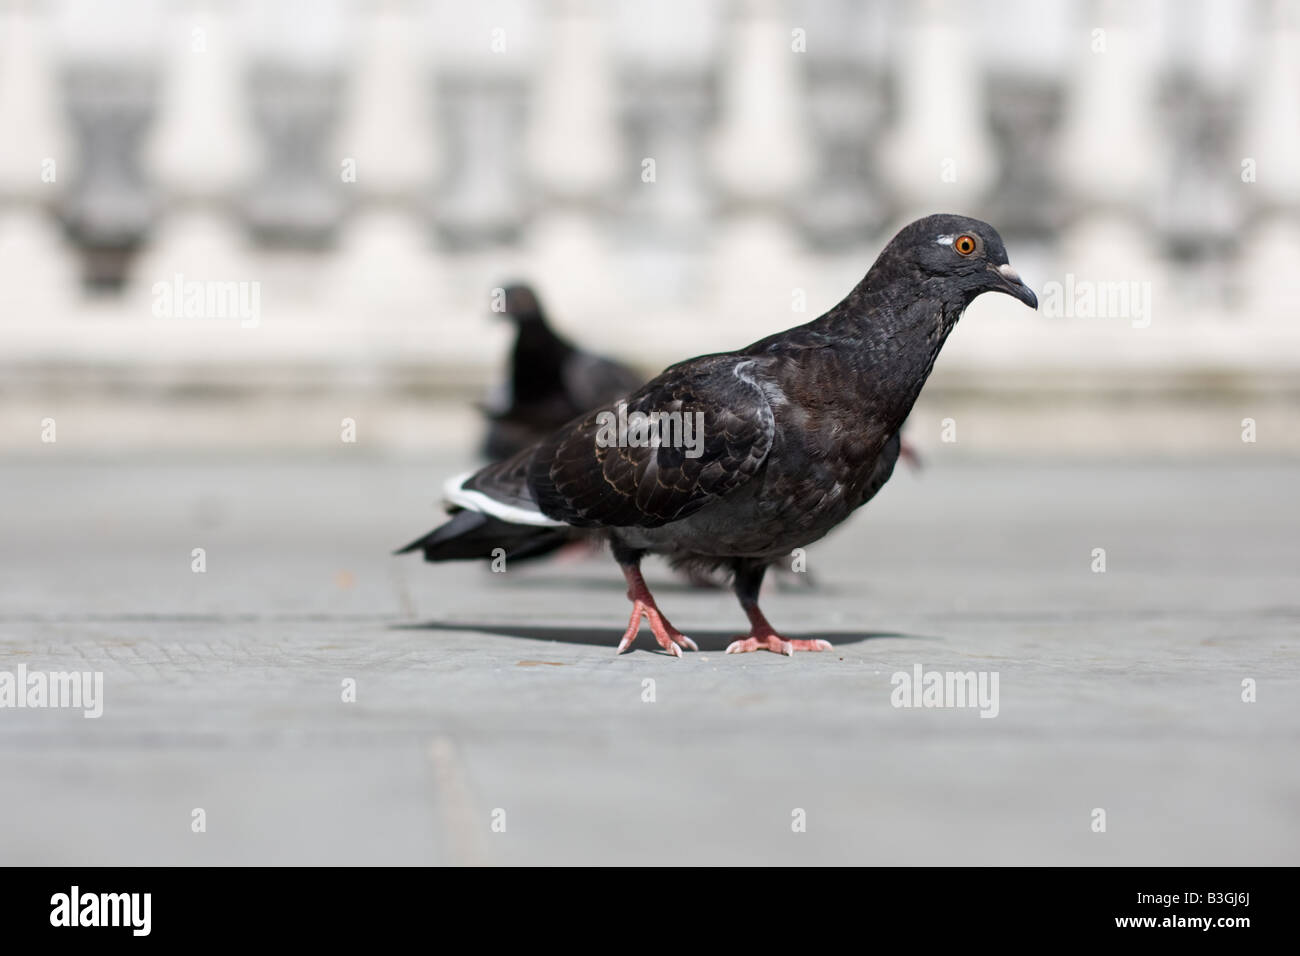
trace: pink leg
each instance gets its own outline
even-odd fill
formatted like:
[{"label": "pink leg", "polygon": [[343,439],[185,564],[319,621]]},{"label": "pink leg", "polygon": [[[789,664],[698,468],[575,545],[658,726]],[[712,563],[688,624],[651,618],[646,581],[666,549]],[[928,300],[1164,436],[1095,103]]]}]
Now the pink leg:
[{"label": "pink leg", "polygon": [[698,650],[696,643],[672,626],[659,610],[643,579],[638,566],[620,565],[628,583],[628,597],[634,604],[628,627],[617,648],[617,653],[621,653],[629,647],[639,631],[642,616],[646,618],[657,641],[662,648],[677,657],[681,657],[683,648],[694,651]]},{"label": "pink leg", "polygon": [[923,464],[919,454],[914,447],[904,439],[900,439],[900,458],[914,470],[918,471],[922,469]]},{"label": "pink leg", "polygon": [[766,650],[791,656],[797,651],[822,651],[832,649],[832,645],[827,641],[819,639],[783,639],[775,630],[755,603],[744,607],[751,624],[751,631],[748,637],[738,639],[725,648],[728,654]]}]

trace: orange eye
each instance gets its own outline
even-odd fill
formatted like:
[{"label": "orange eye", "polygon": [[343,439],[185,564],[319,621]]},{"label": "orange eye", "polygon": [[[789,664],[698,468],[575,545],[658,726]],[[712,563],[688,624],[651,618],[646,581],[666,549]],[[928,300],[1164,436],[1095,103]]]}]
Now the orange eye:
[{"label": "orange eye", "polygon": [[976,250],[976,241],[971,235],[961,235],[955,241],[953,245],[954,249],[962,256],[969,256]]}]

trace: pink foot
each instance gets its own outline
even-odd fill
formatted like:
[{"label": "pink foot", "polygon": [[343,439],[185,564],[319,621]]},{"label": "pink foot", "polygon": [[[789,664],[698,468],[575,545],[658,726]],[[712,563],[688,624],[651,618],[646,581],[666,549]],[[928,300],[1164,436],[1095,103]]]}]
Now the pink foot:
[{"label": "pink foot", "polygon": [[832,645],[827,641],[819,639],[784,639],[780,635],[770,632],[753,633],[750,637],[737,639],[728,646],[725,652],[729,654],[766,650],[776,653],[792,656],[795,651],[823,651],[832,649]]},{"label": "pink foot", "polygon": [[658,609],[644,582],[638,569],[623,568],[629,584],[628,598],[633,601],[633,608],[629,624],[618,646],[616,653],[622,653],[631,645],[639,631],[642,617],[646,618],[659,645],[665,650],[677,657],[681,657],[684,650],[699,651],[695,642],[671,625]]},{"label": "pink foot", "polygon": [[785,639],[778,634],[759,609],[756,602],[747,602],[742,599],[742,604],[751,623],[751,631],[747,637],[738,638],[727,647],[725,652],[729,654],[766,650],[776,653],[792,656],[795,651],[823,651],[832,649],[832,645],[827,641],[819,639]]},{"label": "pink foot", "polygon": [[697,651],[698,647],[695,642],[672,626],[653,603],[647,603],[634,599],[634,606],[629,625],[618,646],[617,653],[622,653],[631,645],[640,629],[640,623],[643,616],[649,621],[651,629],[659,645],[674,656],[681,657],[683,649]]}]

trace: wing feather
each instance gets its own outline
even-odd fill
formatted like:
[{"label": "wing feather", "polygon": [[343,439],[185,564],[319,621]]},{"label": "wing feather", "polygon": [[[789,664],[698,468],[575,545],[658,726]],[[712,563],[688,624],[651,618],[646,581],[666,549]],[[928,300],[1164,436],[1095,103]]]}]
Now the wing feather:
[{"label": "wing feather", "polygon": [[[705,356],[673,367],[628,397],[623,419],[617,404],[607,404],[556,432],[533,451],[528,474],[529,490],[545,515],[578,526],[657,527],[685,517],[746,483],[759,471],[772,445],[776,423],[768,396],[754,377],[756,360],[732,355]],[[635,428],[636,413],[648,417],[658,412],[655,426],[642,433]],[[620,433],[620,420],[632,426]]]}]

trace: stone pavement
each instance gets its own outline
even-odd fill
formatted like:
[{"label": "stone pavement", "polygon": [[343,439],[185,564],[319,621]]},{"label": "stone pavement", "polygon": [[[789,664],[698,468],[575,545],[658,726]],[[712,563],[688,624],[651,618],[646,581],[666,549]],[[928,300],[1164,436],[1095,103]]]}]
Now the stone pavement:
[{"label": "stone pavement", "polygon": [[[619,574],[606,556],[507,569],[429,565],[387,553],[434,525],[439,480],[464,462],[354,457],[76,459],[59,446],[6,464],[0,598],[0,671],[103,671],[103,717],[56,709],[0,709],[0,862],[12,864],[367,863],[1300,864],[1300,463],[1254,457],[1247,445],[1232,461],[1025,463],[933,457],[920,475],[901,470],[873,504],[807,555],[812,589],[778,579],[766,589],[765,610],[779,628],[834,641],[830,654],[724,656],[720,651],[744,621],[730,594],[688,589],[657,563],[646,574],[667,614],[703,648],[680,661],[661,655],[646,633],[626,656],[612,653],[628,614]],[[891,677],[922,669],[998,674],[998,713],[891,706]],[[1243,680],[1256,681],[1257,702],[1242,702]],[[192,832],[194,809],[204,810],[206,831]],[[194,548],[204,548],[205,572],[194,573]],[[1105,810],[1106,832],[1094,832],[1095,809]],[[355,681],[356,702],[343,702],[344,682]]]}]

